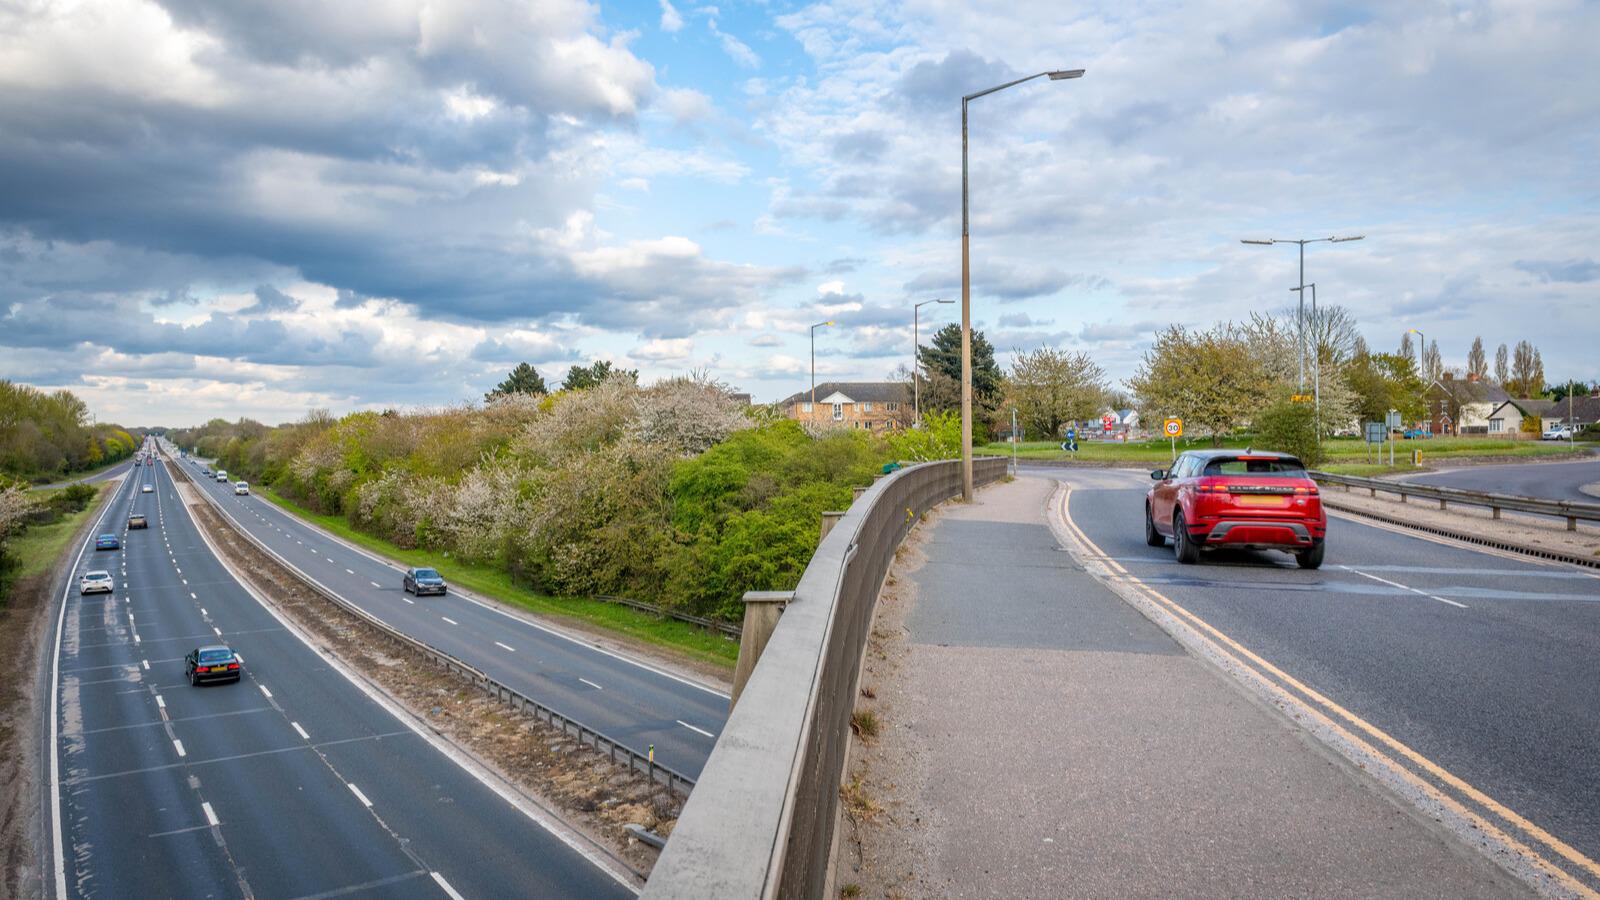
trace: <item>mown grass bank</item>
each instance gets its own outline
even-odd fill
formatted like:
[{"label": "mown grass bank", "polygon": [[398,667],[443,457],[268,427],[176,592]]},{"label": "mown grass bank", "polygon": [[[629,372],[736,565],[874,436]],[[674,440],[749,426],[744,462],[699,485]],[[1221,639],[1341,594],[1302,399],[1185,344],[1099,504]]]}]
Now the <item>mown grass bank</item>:
[{"label": "mown grass bank", "polygon": [[318,514],[267,488],[257,487],[254,492],[292,514],[322,528],[348,542],[407,565],[436,567],[447,580],[475,593],[528,610],[536,614],[621,634],[731,671],[737,659],[738,642],[732,638],[710,633],[692,624],[656,616],[627,607],[589,599],[552,597],[515,583],[508,572],[488,564],[463,563],[429,550],[405,548],[353,528],[343,516]]}]

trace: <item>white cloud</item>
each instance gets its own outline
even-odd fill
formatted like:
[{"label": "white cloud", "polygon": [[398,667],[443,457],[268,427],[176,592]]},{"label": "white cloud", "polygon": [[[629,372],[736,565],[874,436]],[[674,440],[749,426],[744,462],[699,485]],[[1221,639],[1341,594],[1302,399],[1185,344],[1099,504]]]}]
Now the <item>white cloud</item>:
[{"label": "white cloud", "polygon": [[669,0],[660,0],[661,15],[659,27],[663,32],[676,33],[683,27],[684,21],[680,13]]},{"label": "white cloud", "polygon": [[632,358],[653,362],[675,362],[687,359],[693,354],[693,341],[687,337],[676,339],[655,339],[635,347],[628,353]]}]

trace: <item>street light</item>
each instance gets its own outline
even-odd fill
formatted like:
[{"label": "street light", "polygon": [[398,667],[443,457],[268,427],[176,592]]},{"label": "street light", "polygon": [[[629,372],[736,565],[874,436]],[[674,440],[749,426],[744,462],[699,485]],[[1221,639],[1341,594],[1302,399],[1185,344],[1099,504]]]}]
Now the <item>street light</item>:
[{"label": "street light", "polygon": [[[1420,339],[1420,345],[1417,350],[1418,370],[1419,380],[1425,377],[1423,371],[1423,363],[1425,358],[1426,340],[1424,333],[1416,328],[1408,328],[1406,333],[1414,333],[1418,335]],[[1432,410],[1426,409],[1427,405],[1425,401],[1425,409],[1429,416],[1429,429],[1431,433],[1433,423]],[[1427,393],[1426,395],[1427,388],[1425,384],[1424,391],[1424,400],[1426,401]]]},{"label": "street light", "polygon": [[[1326,238],[1308,239],[1241,239],[1241,243],[1253,245],[1294,244],[1299,245],[1299,267],[1300,271],[1299,284],[1302,288],[1306,285],[1304,278],[1304,250],[1306,244],[1320,242],[1346,242],[1363,240],[1365,235],[1331,236]],[[1297,315],[1297,341],[1299,348],[1299,387],[1303,391],[1305,378],[1304,307],[1304,297],[1302,292]]]},{"label": "street light", "polygon": [[952,304],[956,301],[945,299],[933,299],[914,304],[913,378],[914,382],[914,427],[920,427],[921,423],[920,414],[920,360],[919,313],[920,307],[931,303],[944,304]]},{"label": "street light", "polygon": [[[1312,336],[1314,341],[1313,356],[1313,380],[1314,424],[1316,429],[1319,446],[1322,439],[1320,428],[1320,355],[1321,343],[1319,334],[1314,332]],[[1312,321],[1314,329],[1320,330],[1317,314],[1316,291],[1316,282],[1305,286],[1310,288],[1312,299]],[[1299,288],[1291,288],[1291,292],[1301,293],[1303,298],[1303,290]]]},{"label": "street light", "polygon": [[811,411],[814,418],[815,414],[815,405],[816,401],[815,392],[815,332],[817,328],[834,325],[836,321],[830,320],[810,325],[810,332],[811,396]]},{"label": "street light", "polygon": [[1055,81],[1081,78],[1086,70],[1072,69],[1041,72],[963,96],[961,108],[962,130],[962,262],[961,419],[962,498],[964,502],[971,502],[974,494],[972,447],[971,307],[970,298],[970,285],[968,157],[968,104],[975,99],[1042,77]]}]

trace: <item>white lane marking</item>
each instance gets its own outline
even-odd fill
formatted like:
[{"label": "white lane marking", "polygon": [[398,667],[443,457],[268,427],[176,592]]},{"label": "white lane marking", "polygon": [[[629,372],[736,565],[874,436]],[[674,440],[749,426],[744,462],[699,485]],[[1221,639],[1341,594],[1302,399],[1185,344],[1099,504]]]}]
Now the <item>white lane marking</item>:
[{"label": "white lane marking", "polygon": [[271,693],[265,685],[258,685],[259,689],[264,696],[270,699],[273,695]]},{"label": "white lane marking", "polygon": [[133,634],[133,640],[136,645],[138,645],[142,643],[140,636],[137,634]]},{"label": "white lane marking", "polygon": [[431,877],[452,900],[465,900],[462,896],[449,885],[442,875],[438,872],[430,872]]},{"label": "white lane marking", "polygon": [[500,647],[510,652],[516,652],[515,648],[498,641],[494,641],[495,645]]},{"label": "white lane marking", "polygon": [[150,668],[149,661],[146,659],[142,659],[141,663],[144,670],[149,670]]},{"label": "white lane marking", "polygon": [[373,805],[369,799],[365,796],[355,784],[351,783],[346,785],[350,790],[360,801],[366,808],[371,808]]},{"label": "white lane marking", "polygon": [[381,585],[374,581],[368,583],[370,583],[372,587],[381,589]]},{"label": "white lane marking", "polygon": [[173,743],[178,756],[182,758],[186,757],[186,752],[180,739],[173,739]]},{"label": "white lane marking", "polygon": [[166,705],[165,704],[164,699],[161,695],[157,694],[155,699],[157,703],[158,707],[164,709]]},{"label": "white lane marking", "polygon": [[415,605],[415,601],[414,601],[409,598],[402,596],[402,600],[411,605]]},{"label": "white lane marking", "polygon": [[690,724],[681,720],[676,720],[678,724],[679,724],[690,730],[709,738],[714,738],[715,736],[710,732]]},{"label": "white lane marking", "polygon": [[193,599],[197,600],[197,596],[194,592],[190,592],[191,599]]},{"label": "white lane marking", "polygon": [[1392,581],[1346,566],[1339,566],[1343,569],[1393,587],[1435,600],[1459,608],[1468,608],[1465,604],[1427,593],[1427,592]]},{"label": "white lane marking", "polygon": [[220,821],[209,802],[202,802],[203,810],[209,824],[214,827],[220,825]]},{"label": "white lane marking", "polygon": [[443,621],[448,623],[452,625],[458,625],[460,624],[456,621],[447,617],[441,617]]},{"label": "white lane marking", "polygon": [[183,585],[187,586],[187,580],[185,579],[180,579]]},{"label": "white lane marking", "polygon": [[604,690],[601,686],[593,682],[586,679],[580,677],[578,680],[583,683],[587,684],[594,688],[598,690]]},{"label": "white lane marking", "polygon": [[221,629],[213,625],[213,630],[218,637],[221,637],[222,635]]},{"label": "white lane marking", "polygon": [[309,735],[299,723],[291,721],[291,725],[302,739],[309,740]]},{"label": "white lane marking", "polygon": [[206,609],[202,607],[200,610],[201,611],[203,616],[207,616],[209,615]]},{"label": "white lane marking", "polygon": [[351,575],[355,574],[352,569],[346,568],[346,572]]},{"label": "white lane marking", "polygon": [[182,572],[181,567],[175,567],[177,573],[181,574]]}]

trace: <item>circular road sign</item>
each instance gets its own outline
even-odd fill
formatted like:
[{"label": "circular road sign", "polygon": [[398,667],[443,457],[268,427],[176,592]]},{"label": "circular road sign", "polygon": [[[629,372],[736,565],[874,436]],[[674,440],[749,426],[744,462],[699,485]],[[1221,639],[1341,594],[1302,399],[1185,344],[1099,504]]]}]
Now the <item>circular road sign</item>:
[{"label": "circular road sign", "polygon": [[1165,420],[1164,425],[1164,431],[1167,436],[1174,437],[1182,436],[1183,430],[1183,424],[1181,419],[1175,418],[1170,418]]}]

